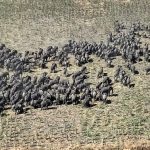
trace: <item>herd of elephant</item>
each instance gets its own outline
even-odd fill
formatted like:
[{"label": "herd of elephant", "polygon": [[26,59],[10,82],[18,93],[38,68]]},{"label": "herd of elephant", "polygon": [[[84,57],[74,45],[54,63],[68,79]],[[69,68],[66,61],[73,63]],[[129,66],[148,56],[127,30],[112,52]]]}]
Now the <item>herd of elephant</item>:
[{"label": "herd of elephant", "polygon": [[[51,106],[75,104],[74,105],[80,104],[85,107],[92,107],[95,101],[100,101],[107,104],[108,102],[108,97],[114,95],[113,86],[116,82],[120,82],[121,84],[130,88],[131,86],[131,77],[126,72],[124,66],[132,72],[131,73],[135,74],[139,71],[135,68],[135,64],[143,60],[148,63],[150,62],[150,52],[148,43],[142,43],[141,38],[145,38],[150,39],[150,26],[137,22],[134,23],[128,28],[122,23],[115,21],[114,26],[114,31],[107,36],[106,42],[102,41],[101,40],[100,44],[95,43],[91,44],[86,41],[78,42],[71,40],[60,49],[56,46],[55,47],[51,46],[44,50],[40,48],[36,52],[25,51],[25,53],[19,53],[18,51],[7,48],[5,44],[0,44],[0,66],[1,70],[7,70],[0,73],[0,114],[6,109],[6,106],[10,106],[13,111],[17,114],[20,114],[26,112],[26,108],[30,106],[36,109],[36,108],[47,109]],[[114,67],[113,63],[113,59],[117,57],[121,57],[125,63],[125,66],[118,65],[114,75],[113,79],[106,75],[105,74],[102,67],[100,67],[96,77],[101,81],[97,83],[95,87],[91,87],[91,83],[88,82],[89,74],[90,73],[85,64],[91,63],[91,55],[95,55],[97,57],[101,60],[102,58],[105,62],[107,67],[112,68]],[[49,61],[53,62],[50,68],[50,73],[57,73],[58,65],[63,68],[63,72],[61,76],[65,76],[67,78],[63,80],[60,76],[56,75],[56,77],[52,79],[47,72],[43,72],[40,76],[26,75],[25,77],[25,72],[31,72],[37,67],[42,69],[46,68]],[[70,74],[68,72],[68,68],[71,66],[70,61],[70,56],[74,57],[75,61],[74,65],[76,65],[81,69]],[[147,76],[150,72],[150,66],[144,69]],[[67,79],[70,75],[71,80]]]}]

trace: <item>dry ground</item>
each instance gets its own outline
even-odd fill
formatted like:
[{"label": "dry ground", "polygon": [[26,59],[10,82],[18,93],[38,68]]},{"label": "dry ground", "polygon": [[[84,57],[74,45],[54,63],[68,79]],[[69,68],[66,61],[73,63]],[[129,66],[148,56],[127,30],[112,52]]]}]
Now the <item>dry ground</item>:
[{"label": "dry ground", "polygon": [[[99,103],[94,107],[89,109],[85,109],[80,106],[60,106],[56,109],[51,109],[43,111],[31,109],[25,114],[15,116],[12,111],[6,110],[6,116],[1,117],[0,136],[0,149],[53,149],[72,149],[76,150],[81,149],[134,149],[144,147],[150,150],[150,77],[144,74],[144,69],[148,64],[143,61],[135,65],[140,72],[139,75],[132,76],[132,80],[136,87],[130,89],[123,87],[118,83],[114,85],[114,92],[119,95],[116,97],[110,97],[111,103],[110,105],[106,105]],[[150,4],[149,0],[119,0],[54,0],[56,1],[48,0],[4,0],[0,0],[0,41],[5,43],[9,47],[23,52],[26,50],[35,50],[39,47],[45,48],[49,45],[58,45],[60,46],[70,38],[80,40],[80,39],[99,42],[105,38],[105,34],[112,30],[113,21],[116,19],[120,19],[128,23],[138,20],[150,23]],[[105,66],[104,62],[99,60],[93,56],[94,62],[87,65],[89,71],[91,72],[90,77],[90,81],[95,84],[98,80],[95,80],[96,72],[100,66]],[[109,76],[113,77],[114,68],[109,69],[105,69],[105,71]],[[117,58],[116,60],[113,60],[113,64],[118,65],[118,63],[124,65],[121,59]],[[79,68],[72,66],[69,71],[70,73]],[[42,70],[38,69],[33,72],[33,74],[40,74]],[[57,74],[62,74],[60,70]],[[50,71],[46,69],[44,71]]]}]

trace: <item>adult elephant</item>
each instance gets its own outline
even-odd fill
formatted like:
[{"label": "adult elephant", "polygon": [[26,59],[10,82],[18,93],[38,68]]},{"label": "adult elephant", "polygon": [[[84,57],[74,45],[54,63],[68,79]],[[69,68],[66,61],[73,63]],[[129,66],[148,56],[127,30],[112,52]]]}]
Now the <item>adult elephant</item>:
[{"label": "adult elephant", "polygon": [[109,86],[101,88],[101,93],[104,94],[102,93],[107,93],[107,95],[113,95],[113,87],[112,86]]},{"label": "adult elephant", "polygon": [[48,106],[52,106],[53,104],[52,100],[50,99],[44,99],[43,101],[42,99],[41,106],[41,110],[46,109],[48,109]]}]

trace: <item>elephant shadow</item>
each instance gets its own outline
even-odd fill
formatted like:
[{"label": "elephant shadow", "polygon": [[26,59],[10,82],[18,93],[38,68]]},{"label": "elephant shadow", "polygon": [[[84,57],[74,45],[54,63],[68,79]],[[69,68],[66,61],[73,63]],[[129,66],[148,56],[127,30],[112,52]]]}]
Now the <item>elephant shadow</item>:
[{"label": "elephant shadow", "polygon": [[130,88],[135,87],[135,84],[130,84]]},{"label": "elephant shadow", "polygon": [[113,102],[111,100],[107,100],[106,103],[107,104],[111,104]]},{"label": "elephant shadow", "polygon": [[135,72],[135,74],[139,74],[139,71],[135,70],[134,74]]},{"label": "elephant shadow", "polygon": [[114,94],[114,93],[110,96],[114,96],[114,97],[118,96],[118,94]]}]

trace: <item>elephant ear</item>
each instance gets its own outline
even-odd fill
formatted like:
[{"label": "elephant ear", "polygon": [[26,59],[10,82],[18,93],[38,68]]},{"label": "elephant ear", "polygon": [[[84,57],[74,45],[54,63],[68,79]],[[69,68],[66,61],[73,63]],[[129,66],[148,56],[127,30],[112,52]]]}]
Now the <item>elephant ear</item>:
[{"label": "elephant ear", "polygon": [[12,105],[12,110],[16,109],[15,108],[15,105]]},{"label": "elephant ear", "polygon": [[22,94],[23,98],[26,94],[25,91],[23,91]]},{"label": "elephant ear", "polygon": [[18,106],[20,109],[22,105],[20,104],[18,104]]}]

